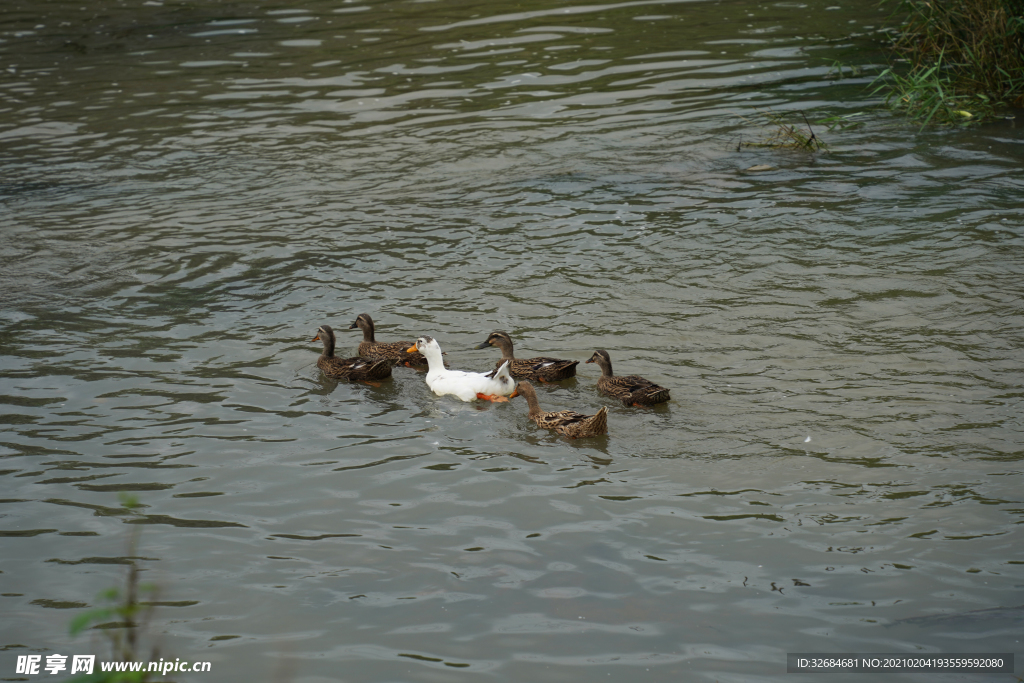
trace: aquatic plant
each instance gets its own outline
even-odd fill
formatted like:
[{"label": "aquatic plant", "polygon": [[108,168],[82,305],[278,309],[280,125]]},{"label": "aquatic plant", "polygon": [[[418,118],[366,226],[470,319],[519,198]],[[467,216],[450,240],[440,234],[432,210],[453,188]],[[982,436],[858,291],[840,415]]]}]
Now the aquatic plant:
[{"label": "aquatic plant", "polygon": [[[770,110],[757,110],[761,121],[753,122],[761,126],[768,131],[763,139],[758,142],[740,142],[738,148],[745,147],[756,147],[776,150],[783,149],[801,150],[811,152],[828,150],[827,145],[820,140],[814,131],[804,112],[777,112]],[[799,114],[806,129],[791,121],[795,114]]]},{"label": "aquatic plant", "polygon": [[867,114],[862,111],[845,114],[833,115],[816,120],[815,123],[827,126],[829,131],[842,130],[858,128],[866,124]]},{"label": "aquatic plant", "polygon": [[[155,585],[140,582],[135,552],[138,546],[140,526],[133,524],[128,536],[126,555],[128,570],[123,587],[113,587],[101,592],[98,597],[101,606],[79,614],[70,621],[69,630],[72,636],[79,634],[88,628],[101,630],[109,643],[114,661],[132,662],[140,659],[141,643],[154,607],[153,601],[141,601],[140,596],[154,596],[157,590]],[[148,671],[125,671],[121,672],[96,672],[75,677],[68,683],[143,683],[149,679]],[[141,506],[136,497],[122,493],[119,500],[127,516],[141,517],[138,511]],[[155,644],[150,653],[150,662],[160,659]]]},{"label": "aquatic plant", "polygon": [[972,123],[996,116],[1000,108],[1007,106],[1024,106],[1024,0],[900,0],[893,15],[901,17],[899,27],[893,34],[892,48],[900,58],[874,80],[875,93],[885,93],[887,105],[926,125],[930,123],[949,125]]},{"label": "aquatic plant", "polygon": [[859,78],[863,76],[865,70],[863,66],[855,64],[846,63],[840,60],[830,60],[828,76],[835,76],[836,80],[842,80],[845,78]]}]

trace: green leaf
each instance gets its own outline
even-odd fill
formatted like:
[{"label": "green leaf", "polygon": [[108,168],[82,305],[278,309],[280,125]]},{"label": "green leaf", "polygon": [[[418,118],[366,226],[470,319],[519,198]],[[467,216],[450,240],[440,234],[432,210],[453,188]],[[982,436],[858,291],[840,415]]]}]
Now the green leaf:
[{"label": "green leaf", "polygon": [[72,618],[69,624],[69,632],[72,636],[76,635],[87,628],[91,622],[96,622],[103,621],[111,617],[114,612],[108,608],[98,608],[81,613]]}]

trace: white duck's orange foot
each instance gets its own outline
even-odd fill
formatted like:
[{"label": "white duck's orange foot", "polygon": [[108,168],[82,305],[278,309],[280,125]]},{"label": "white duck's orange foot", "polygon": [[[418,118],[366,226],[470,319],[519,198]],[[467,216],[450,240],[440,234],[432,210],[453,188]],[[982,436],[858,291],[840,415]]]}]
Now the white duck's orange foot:
[{"label": "white duck's orange foot", "polygon": [[494,402],[508,402],[508,398],[503,396],[491,395],[477,393],[476,395],[478,399],[483,400]]}]

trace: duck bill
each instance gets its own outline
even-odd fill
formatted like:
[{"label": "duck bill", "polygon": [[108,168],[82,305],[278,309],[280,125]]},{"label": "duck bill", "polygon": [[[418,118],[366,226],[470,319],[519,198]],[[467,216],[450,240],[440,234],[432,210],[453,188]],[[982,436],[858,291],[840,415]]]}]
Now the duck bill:
[{"label": "duck bill", "polygon": [[320,340],[319,333],[310,341],[316,341]]},{"label": "duck bill", "polygon": [[513,398],[518,396],[520,395],[518,389],[518,387],[516,387],[513,392],[509,395],[509,398]]},{"label": "duck bill", "polygon": [[358,328],[358,324],[356,323],[354,323],[350,325],[349,330]]},{"label": "duck bill", "polygon": [[411,353],[418,352],[418,349],[416,345],[413,345],[413,346],[407,349],[406,348],[406,353]]},{"label": "duck bill", "polygon": [[595,362],[593,358],[586,360],[585,362],[586,364],[593,363]]},{"label": "duck bill", "polygon": [[486,341],[474,347],[474,349],[482,349],[486,348],[491,345]]}]

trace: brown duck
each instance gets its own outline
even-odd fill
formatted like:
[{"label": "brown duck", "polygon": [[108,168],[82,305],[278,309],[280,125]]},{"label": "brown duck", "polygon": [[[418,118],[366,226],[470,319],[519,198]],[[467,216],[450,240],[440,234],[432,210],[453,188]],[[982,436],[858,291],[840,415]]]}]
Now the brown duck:
[{"label": "brown duck", "polygon": [[609,355],[606,350],[596,350],[590,359],[585,363],[596,363],[601,367],[602,375],[597,384],[598,390],[621,400],[625,406],[646,406],[668,401],[670,397],[669,390],[637,375],[621,376],[614,376]]},{"label": "brown duck", "polygon": [[490,334],[486,341],[474,348],[482,349],[488,346],[497,346],[502,352],[502,358],[496,363],[496,367],[500,367],[505,361],[510,361],[510,372],[513,377],[530,379],[544,382],[559,381],[575,376],[579,361],[562,360],[544,357],[538,357],[526,359],[515,359],[513,352],[513,343],[507,332],[495,331]]},{"label": "brown duck", "polygon": [[374,324],[369,314],[361,313],[349,329],[360,328],[363,332],[363,339],[358,348],[359,356],[369,359],[376,359],[389,358],[396,362],[407,366],[422,365],[427,365],[426,357],[417,352],[410,353],[406,350],[415,344],[412,342],[405,341],[389,342],[376,342],[374,335]]},{"label": "brown duck", "polygon": [[391,377],[394,360],[387,358],[375,360],[370,360],[359,357],[343,359],[334,356],[336,342],[334,333],[330,325],[319,326],[317,336],[310,341],[322,340],[324,351],[317,361],[317,366],[329,377],[353,380],[369,381],[385,379]]},{"label": "brown duck", "polygon": [[599,435],[607,433],[607,407],[603,407],[594,415],[586,415],[570,410],[547,412],[541,410],[534,388],[528,381],[520,381],[510,398],[521,395],[526,398],[529,408],[529,418],[542,428],[552,429],[569,438],[576,438]]}]

